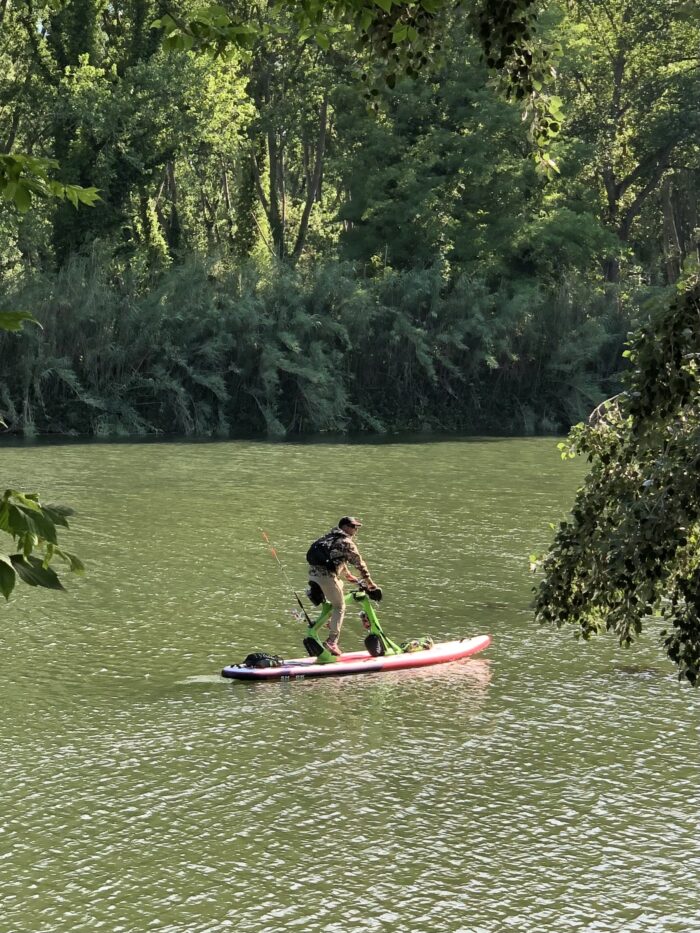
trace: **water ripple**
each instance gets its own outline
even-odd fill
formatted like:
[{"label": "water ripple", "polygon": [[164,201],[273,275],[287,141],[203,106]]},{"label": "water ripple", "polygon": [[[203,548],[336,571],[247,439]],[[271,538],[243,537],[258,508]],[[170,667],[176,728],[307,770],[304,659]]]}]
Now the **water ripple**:
[{"label": "water ripple", "polygon": [[[526,555],[541,546],[578,480],[550,453],[551,441],[455,442],[430,445],[394,444],[352,448],[365,469],[320,507],[315,486],[317,457],[346,457],[345,447],[250,444],[70,446],[5,451],[5,467],[57,499],[79,501],[90,572],[62,601],[53,594],[22,592],[8,605],[0,635],[2,798],[0,813],[0,933],[265,933],[282,930],[315,933],[690,933],[700,930],[696,881],[700,867],[699,699],[679,685],[653,639],[625,654],[607,639],[588,646],[531,625]],[[490,630],[495,640],[487,655],[462,663],[383,676],[280,684],[228,683],[216,676],[222,665],[260,647],[298,655],[302,630],[290,619],[287,587],[259,540],[258,526],[269,525],[296,586],[304,583],[297,551],[328,523],[328,512],[363,514],[362,550],[387,591],[381,618],[399,638],[428,631],[441,639]],[[359,645],[362,629],[350,618],[343,640]]]}]

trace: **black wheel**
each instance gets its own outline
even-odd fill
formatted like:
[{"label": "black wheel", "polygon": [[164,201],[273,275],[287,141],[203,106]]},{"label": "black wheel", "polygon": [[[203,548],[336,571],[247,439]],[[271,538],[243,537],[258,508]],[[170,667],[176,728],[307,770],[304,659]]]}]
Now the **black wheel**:
[{"label": "black wheel", "polygon": [[372,656],[376,657],[383,656],[385,653],[384,646],[378,636],[370,633],[365,639],[364,643],[367,650]]},{"label": "black wheel", "polygon": [[324,650],[322,645],[316,640],[310,637],[306,637],[303,641],[304,646],[309,656],[314,657],[320,656]]}]

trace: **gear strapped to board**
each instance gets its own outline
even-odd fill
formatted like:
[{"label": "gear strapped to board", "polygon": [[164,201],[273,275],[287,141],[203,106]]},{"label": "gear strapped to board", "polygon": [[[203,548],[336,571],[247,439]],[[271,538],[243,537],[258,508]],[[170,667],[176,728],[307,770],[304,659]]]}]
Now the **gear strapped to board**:
[{"label": "gear strapped to board", "polygon": [[242,666],[254,668],[263,668],[280,667],[284,665],[284,659],[278,656],[263,652],[255,652],[248,655],[245,659]]}]

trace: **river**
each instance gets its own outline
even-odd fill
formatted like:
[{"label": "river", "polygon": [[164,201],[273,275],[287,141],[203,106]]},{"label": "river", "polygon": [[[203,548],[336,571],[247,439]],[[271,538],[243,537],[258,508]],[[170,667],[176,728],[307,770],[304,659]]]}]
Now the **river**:
[{"label": "river", "polygon": [[[3,484],[41,492],[44,501],[70,504],[78,510],[61,542],[88,565],[85,578],[65,577],[66,594],[19,587],[2,612],[0,639],[0,933],[217,933],[221,931],[332,933],[686,933],[700,930],[697,878],[700,867],[700,696],[676,678],[653,633],[626,652],[609,637],[579,645],[569,632],[542,629],[532,622],[528,554],[543,549],[583,476],[584,464],[561,462],[553,439],[398,440],[382,443],[79,443],[2,448]],[[488,632],[493,646],[473,660],[414,672],[278,684],[237,683],[220,679],[219,669],[256,648],[292,657],[302,654],[303,626],[293,618],[294,595],[261,539],[261,527],[271,536],[294,586],[303,588],[307,544],[348,512],[364,519],[357,543],[386,596],[380,608],[384,629],[397,640],[428,633],[441,640]],[[361,646],[360,623],[350,614],[341,641],[347,651]]]}]

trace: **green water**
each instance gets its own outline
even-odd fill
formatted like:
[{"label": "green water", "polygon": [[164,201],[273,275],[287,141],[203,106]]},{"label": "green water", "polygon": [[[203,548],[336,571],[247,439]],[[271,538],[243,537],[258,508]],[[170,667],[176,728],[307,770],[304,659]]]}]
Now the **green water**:
[{"label": "green water", "polygon": [[[699,694],[679,685],[652,636],[627,653],[605,638],[587,646],[532,624],[527,556],[544,545],[582,477],[582,464],[562,464],[551,439],[370,444],[276,445],[260,443],[68,445],[2,449],[3,479],[80,510],[64,543],[84,557],[89,573],[64,595],[22,588],[5,608],[0,633],[0,933],[107,933],[250,931],[537,933],[699,930]],[[380,616],[390,636],[400,639],[428,632],[441,640],[489,631],[494,645],[479,658],[435,669],[337,680],[255,685],[221,680],[219,668],[257,648],[298,657],[304,629],[290,614],[294,602],[258,531],[269,531],[295,585],[304,587],[304,553],[311,540],[348,512],[365,520],[357,543],[385,594]],[[350,615],[342,639],[346,651],[361,646],[361,625]]]}]

